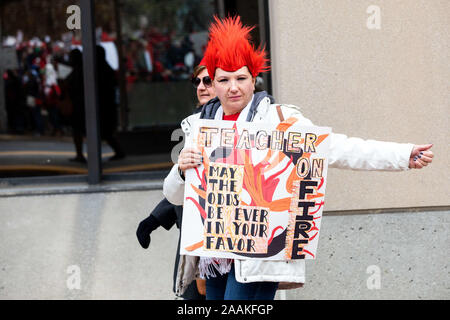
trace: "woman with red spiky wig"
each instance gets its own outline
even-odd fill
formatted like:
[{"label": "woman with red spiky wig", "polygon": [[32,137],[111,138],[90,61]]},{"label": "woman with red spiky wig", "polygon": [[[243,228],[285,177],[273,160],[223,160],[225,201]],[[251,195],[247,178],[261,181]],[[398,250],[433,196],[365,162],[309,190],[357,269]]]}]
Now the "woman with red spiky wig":
[{"label": "woman with red spiky wig", "polygon": [[[296,106],[274,104],[273,98],[263,91],[255,93],[255,80],[258,74],[268,70],[268,61],[263,49],[254,47],[251,42],[250,32],[254,27],[243,26],[239,17],[227,18],[221,20],[215,17],[215,21],[210,28],[210,37],[203,60],[211,77],[217,97],[203,106],[202,111],[183,120],[181,125],[188,138],[191,130],[190,124],[197,119],[208,119],[237,121],[270,122],[287,119],[298,125],[313,126],[313,123],[302,115]],[[182,294],[186,287],[198,275],[206,279],[207,299],[243,300],[252,299],[270,300],[274,298],[277,289],[283,289],[299,287],[305,282],[305,260],[271,261],[236,259],[215,259],[182,255],[177,277],[177,294]],[[417,145],[350,138],[342,134],[332,134],[330,138],[329,166],[347,169],[396,171],[407,170],[411,168],[420,169],[432,162],[433,153],[430,149],[432,145]],[[191,148],[185,148],[180,154],[178,161],[164,181],[163,193],[172,204],[182,205],[184,201],[184,171],[199,166],[202,162],[202,156],[198,151]]]}]

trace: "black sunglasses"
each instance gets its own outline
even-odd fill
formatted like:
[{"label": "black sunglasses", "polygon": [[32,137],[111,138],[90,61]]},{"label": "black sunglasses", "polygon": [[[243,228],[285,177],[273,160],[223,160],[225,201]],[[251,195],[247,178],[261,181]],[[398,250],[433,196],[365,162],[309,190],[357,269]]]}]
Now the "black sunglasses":
[{"label": "black sunglasses", "polygon": [[198,87],[203,80],[204,87],[208,88],[212,86],[212,81],[210,77],[208,76],[206,76],[201,79],[197,77],[196,78],[192,78],[192,82],[195,88],[199,88]]}]

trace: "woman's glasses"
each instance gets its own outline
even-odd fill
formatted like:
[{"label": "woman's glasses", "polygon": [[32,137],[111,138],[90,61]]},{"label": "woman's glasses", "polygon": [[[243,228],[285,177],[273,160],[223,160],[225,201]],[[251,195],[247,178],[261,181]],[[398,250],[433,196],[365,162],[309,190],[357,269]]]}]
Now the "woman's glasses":
[{"label": "woman's glasses", "polygon": [[210,77],[208,76],[206,76],[202,78],[203,79],[196,77],[197,78],[192,78],[192,82],[195,88],[199,88],[198,87],[203,80],[204,87],[208,88],[212,86],[212,81]]}]

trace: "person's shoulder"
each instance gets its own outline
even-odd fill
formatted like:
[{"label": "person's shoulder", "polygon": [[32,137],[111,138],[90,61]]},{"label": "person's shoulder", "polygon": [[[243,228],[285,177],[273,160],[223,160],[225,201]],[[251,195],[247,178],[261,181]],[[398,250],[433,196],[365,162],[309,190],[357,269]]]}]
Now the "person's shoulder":
[{"label": "person's shoulder", "polygon": [[279,117],[279,115],[277,109],[278,105],[280,108],[281,112],[284,119],[292,118],[296,118],[297,120],[297,124],[302,125],[313,125],[311,121],[303,115],[302,110],[302,108],[297,105],[289,104],[271,104],[270,109],[273,114],[273,115],[270,116],[275,116]]},{"label": "person's shoulder", "polygon": [[279,107],[285,119],[291,117],[303,117],[301,108],[299,106],[291,104],[273,103],[272,103],[269,108],[269,112],[278,114],[277,108]]},{"label": "person's shoulder", "polygon": [[200,113],[195,113],[187,117],[181,121],[181,127],[184,132],[189,131],[191,126],[192,126],[193,121],[200,119]]},{"label": "person's shoulder", "polygon": [[298,113],[302,113],[302,108],[300,106],[291,104],[272,104],[276,107],[278,105],[284,110],[282,111],[286,110],[287,112]]},{"label": "person's shoulder", "polygon": [[284,118],[286,119],[292,116],[302,116],[301,110],[298,106],[290,104],[276,103],[268,97],[266,97],[260,101],[258,105],[258,109],[257,112],[261,119],[271,119],[274,117],[278,117],[278,109],[280,109],[282,113]]}]

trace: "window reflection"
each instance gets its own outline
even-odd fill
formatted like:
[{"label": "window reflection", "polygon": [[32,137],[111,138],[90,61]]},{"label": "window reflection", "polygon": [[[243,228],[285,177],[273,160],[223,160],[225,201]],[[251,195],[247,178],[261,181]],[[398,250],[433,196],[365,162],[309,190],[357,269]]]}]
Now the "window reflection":
[{"label": "window reflection", "polygon": [[129,114],[128,119],[129,130],[154,125],[178,124],[182,118],[189,114],[195,101],[195,96],[191,86],[188,81],[195,66],[200,62],[207,40],[207,30],[215,10],[215,1],[196,0],[192,1],[177,0],[167,1],[156,0],[150,1],[123,1],[122,17],[127,88]]},{"label": "window reflection", "polygon": [[[179,144],[180,140],[170,142],[172,134],[182,119],[191,114],[197,103],[195,90],[189,80],[195,66],[201,61],[207,40],[208,28],[219,7],[242,15],[245,23],[255,23],[258,19],[257,0],[249,0],[245,5],[232,0],[95,0],[98,67],[99,134],[102,139],[102,169],[104,174],[119,172],[165,170],[171,167],[171,150]],[[87,174],[87,148],[84,99],[83,50],[80,31],[66,29],[67,7],[75,3],[70,0],[14,0],[0,3],[2,25],[0,55],[0,178],[14,177]]]}]

